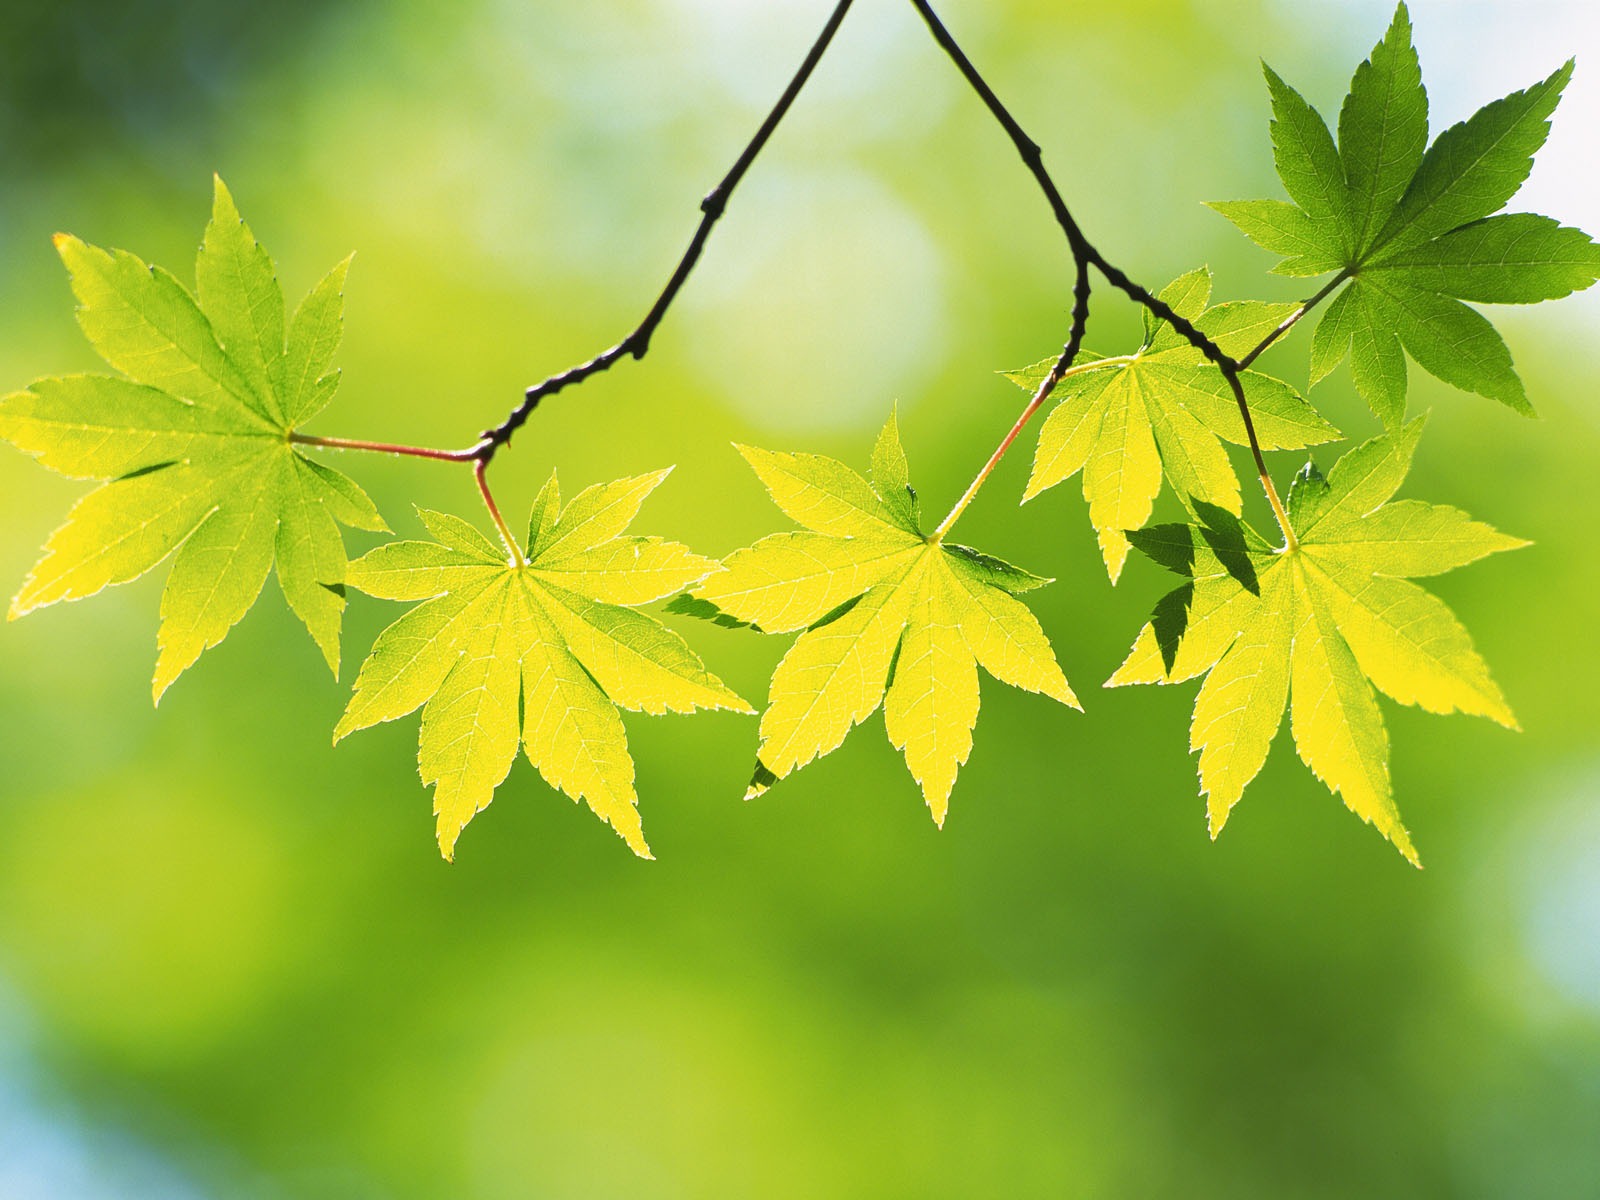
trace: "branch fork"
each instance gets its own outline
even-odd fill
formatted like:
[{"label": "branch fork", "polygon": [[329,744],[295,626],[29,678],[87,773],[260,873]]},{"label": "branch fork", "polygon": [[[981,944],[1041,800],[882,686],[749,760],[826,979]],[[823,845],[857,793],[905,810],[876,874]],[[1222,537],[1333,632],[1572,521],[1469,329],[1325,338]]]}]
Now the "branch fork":
[{"label": "branch fork", "polygon": [[[1297,544],[1283,503],[1266,465],[1240,375],[1266,350],[1348,279],[1344,271],[1304,302],[1243,358],[1234,359],[1198,328],[1108,260],[1085,236],[1044,164],[1042,147],[1028,136],[926,0],[910,0],[937,43],[1008,136],[1039,187],[1067,241],[1075,270],[1070,331],[1056,364],[956,505],[930,537],[941,540],[968,506],[1019,435],[1063,380],[1074,374],[1086,331],[1092,287],[1091,270],[1160,320],[1168,324],[1216,366],[1226,380],[1238,406],[1258,476],[1289,551]],[[808,82],[854,2],[838,0],[823,27],[773,108],[727,173],[700,202],[701,219],[669,279],[640,324],[617,343],[592,358],[527,388],[523,399],[499,425],[484,431],[470,448],[450,450],[295,434],[290,439],[303,444],[470,464],[483,501],[515,564],[522,563],[522,551],[499,512],[486,478],[487,467],[545,399],[606,371],[624,358],[643,359],[655,333],[698,263],[707,241],[740,183]]]}]

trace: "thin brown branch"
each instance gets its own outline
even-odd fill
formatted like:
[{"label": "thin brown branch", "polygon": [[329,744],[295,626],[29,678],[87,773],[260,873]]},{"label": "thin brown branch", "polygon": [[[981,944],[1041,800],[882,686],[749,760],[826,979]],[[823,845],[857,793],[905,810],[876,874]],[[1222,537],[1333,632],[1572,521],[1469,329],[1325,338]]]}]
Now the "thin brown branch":
[{"label": "thin brown branch", "polygon": [[928,0],[910,0],[934,38],[1009,137],[1048,202],[1056,221],[1065,234],[1083,286],[1085,266],[1093,265],[1109,283],[1169,325],[1214,363],[1227,381],[1236,400],[1261,483],[1288,545],[1295,543],[1284,508],[1265,462],[1240,375],[1242,366],[1210,338],[1147,289],[1134,282],[1088,241],[1043,162],[1041,147],[1028,136],[936,14]]},{"label": "thin brown branch", "polygon": [[506,445],[543,399],[605,371],[627,355],[639,360],[647,353],[652,337],[697,264],[712,230],[724,213],[730,197],[801,92],[832,41],[854,0],[838,0],[829,18],[780,98],[725,176],[700,203],[702,218],[668,282],[641,323],[619,342],[588,361],[549,378],[528,389],[523,400],[498,427],[485,431],[471,454],[487,464],[501,446]]}]

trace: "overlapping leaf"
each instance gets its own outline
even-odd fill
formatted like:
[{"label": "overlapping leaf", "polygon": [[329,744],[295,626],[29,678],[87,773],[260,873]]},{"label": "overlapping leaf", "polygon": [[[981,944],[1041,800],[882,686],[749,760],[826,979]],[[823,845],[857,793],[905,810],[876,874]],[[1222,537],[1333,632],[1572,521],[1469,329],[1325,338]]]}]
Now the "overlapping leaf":
[{"label": "overlapping leaf", "polygon": [[1273,106],[1272,136],[1278,173],[1291,200],[1229,201],[1213,205],[1263,248],[1286,256],[1275,271],[1301,277],[1339,270],[1350,279],[1327,309],[1313,338],[1311,382],[1320,381],[1349,354],[1356,388],[1387,426],[1394,427],[1405,415],[1406,357],[1451,385],[1498,400],[1525,414],[1532,412],[1504,341],[1483,316],[1463,302],[1529,303],[1561,297],[1588,287],[1600,276],[1600,249],[1583,232],[1534,214],[1499,214],[1525,180],[1574,65],[1569,61],[1541,82],[1492,103],[1427,144],[1428,108],[1406,8],[1401,4],[1384,39],[1356,71],[1340,113],[1338,145],[1320,114],[1269,68],[1266,73]]},{"label": "overlapping leaf", "polygon": [[[1200,501],[1240,513],[1240,485],[1222,443],[1248,444],[1246,431],[1230,386],[1215,366],[1168,324],[1147,317],[1144,343],[1134,355],[1086,361],[1087,372],[1066,377],[1056,390],[1063,398],[1042,425],[1025,501],[1082,471],[1083,489],[1111,580],[1117,581],[1129,550],[1126,531],[1142,527],[1149,519],[1164,474],[1185,502]],[[1211,272],[1202,268],[1180,277],[1161,292],[1161,299],[1200,328],[1228,354],[1240,357],[1255,347],[1295,309],[1294,305],[1239,302],[1207,307],[1211,290]],[[1291,387],[1265,374],[1249,370],[1241,376],[1259,440],[1265,449],[1300,448],[1338,438],[1340,431],[1320,417]],[[1052,359],[1008,376],[1028,391],[1036,389],[1056,362]]]},{"label": "overlapping leaf", "polygon": [[587,488],[562,510],[554,475],[539,495],[530,522],[525,562],[508,561],[507,553],[460,519],[424,510],[420,515],[435,541],[400,541],[377,548],[348,566],[348,584],[378,598],[420,602],[381,634],[364,664],[335,738],[423,709],[418,760],[424,784],[433,786],[439,845],[450,859],[460,831],[493,797],[522,748],[549,785],[586,804],[642,857],[650,857],[637,810],[634,770],[618,708],[657,714],[719,708],[754,711],[710,672],[675,632],[632,608],[673,594],[719,569],[716,563],[660,538],[623,536],[646,498],[668,474],[664,471]]},{"label": "overlapping leaf", "polygon": [[758,764],[747,798],[840,745],[851,728],[884,704],[887,735],[904,756],[937,822],[943,824],[956,775],[969,756],[979,704],[978,665],[1003,682],[1079,707],[1037,621],[1016,595],[1049,582],[988,556],[923,535],[895,420],[891,416],[872,455],[872,485],[835,459],[739,447],[777,505],[806,531],[775,534],[733,554],[694,593],[707,609],[773,633],[803,631],[776,669],[761,726]]},{"label": "overlapping leaf", "polygon": [[77,503],[12,603],[10,617],[137,578],[177,551],[162,597],[156,699],[204,650],[220,642],[253,604],[274,565],[283,593],[337,674],[346,556],[337,522],[373,531],[386,528],[371,502],[352,481],[310,456],[287,435],[329,403],[339,376],[329,367],[341,335],[345,262],[336,267],[305,299],[289,321],[271,261],[241,220],[221,179],[196,266],[199,302],[173,276],[124,252],[105,252],[64,234],[55,239],[79,304],[78,319],[91,344],[121,376],[81,375],[42,379],[0,402],[0,436],[67,476],[108,481]]},{"label": "overlapping leaf", "polygon": [[1190,581],[1162,600],[1109,685],[1181,682],[1204,674],[1190,730],[1214,838],[1264,761],[1288,704],[1296,749],[1311,770],[1356,813],[1375,825],[1415,864],[1417,856],[1392,800],[1386,731],[1372,688],[1431,712],[1478,714],[1515,729],[1514,717],[1463,627],[1439,600],[1408,580],[1451,570],[1493,553],[1526,545],[1447,506],[1391,498],[1408,472],[1423,420],[1418,420],[1347,452],[1324,479],[1311,465],[1296,479],[1287,508],[1298,546],[1279,552],[1227,512],[1208,507],[1195,524],[1158,526],[1133,534],[1135,546]]}]

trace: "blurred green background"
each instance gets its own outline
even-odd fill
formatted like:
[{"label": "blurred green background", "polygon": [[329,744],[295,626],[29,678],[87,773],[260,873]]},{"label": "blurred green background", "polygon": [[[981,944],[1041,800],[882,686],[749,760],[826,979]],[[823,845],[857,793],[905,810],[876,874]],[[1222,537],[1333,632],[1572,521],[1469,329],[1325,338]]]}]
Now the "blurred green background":
[{"label": "blurred green background", "polygon": [[[1194,688],[1099,690],[1168,579],[1140,561],[1110,590],[1074,485],[1017,512],[1028,452],[1014,454],[963,521],[962,540],[1059,579],[1035,604],[1088,714],[986,682],[976,747],[938,832],[875,716],[838,753],[743,805],[756,722],[728,714],[628,721],[654,864],[520,766],[444,865],[416,771],[414,718],[328,746],[343,696],[275,591],[152,712],[147,696],[161,575],[3,628],[0,644],[0,1196],[11,1197],[1567,1197],[1600,1195],[1600,757],[1594,524],[1600,505],[1597,298],[1496,313],[1543,419],[1535,423],[1413,375],[1413,407],[1435,412],[1407,493],[1459,505],[1536,545],[1436,581],[1492,664],[1527,732],[1387,705],[1399,802],[1428,868],[1419,874],[1316,784],[1283,739],[1219,844],[1208,842],[1185,735]],[[5,6],[0,29],[0,382],[94,367],[48,236],[63,228],[188,274],[219,170],[296,296],[352,248],[343,389],[314,432],[456,445],[501,416],[527,384],[609,345],[645,310],[690,232],[697,198],[729,164],[822,22],[826,0],[478,0],[460,5],[74,0]],[[925,505],[943,512],[1012,419],[1021,395],[991,373],[1045,355],[1063,336],[1069,284],[1064,246],[1012,153],[901,2],[861,0],[816,80],[742,190],[650,357],[546,405],[493,472],[516,522],[554,463],[568,488],[676,462],[638,526],[719,554],[784,526],[728,442],[830,452],[858,466],[895,401]],[[1390,15],[1387,4],[1242,0],[947,0],[945,16],[1040,143],[1086,227],[1111,257],[1153,284],[1209,261],[1223,299],[1297,294],[1201,200],[1273,195],[1261,55],[1328,111]],[[1600,19],[1583,3],[1415,4],[1435,130],[1600,43]],[[1520,206],[1600,227],[1593,145],[1600,91],[1589,57]],[[0,453],[0,579],[17,584],[81,487]],[[418,533],[412,501],[478,516],[467,471],[345,457],[402,535]],[[786,642],[685,623],[710,665],[756,702]],[[396,607],[358,597],[348,611],[345,680]],[[1138,326],[1131,309],[1100,299],[1089,344],[1118,353]],[[1352,434],[1374,431],[1341,370],[1317,397]],[[1304,334],[1264,362],[1303,386]]]}]

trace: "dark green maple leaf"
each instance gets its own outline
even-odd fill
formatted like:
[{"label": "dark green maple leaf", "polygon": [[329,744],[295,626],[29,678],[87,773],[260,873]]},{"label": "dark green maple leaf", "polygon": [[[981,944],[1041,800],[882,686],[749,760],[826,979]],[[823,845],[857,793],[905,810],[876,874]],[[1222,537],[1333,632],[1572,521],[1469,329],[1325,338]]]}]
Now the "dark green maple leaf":
[{"label": "dark green maple leaf", "polygon": [[1220,202],[1212,205],[1261,247],[1285,256],[1274,271],[1303,277],[1338,271],[1347,282],[1322,316],[1313,340],[1310,377],[1315,385],[1349,355],[1357,390],[1388,427],[1404,419],[1408,356],[1423,369],[1455,387],[1496,399],[1525,414],[1533,412],[1504,341],[1486,318],[1463,302],[1518,304],[1561,298],[1600,279],[1600,248],[1585,234],[1541,215],[1500,213],[1525,181],[1574,66],[1570,60],[1541,82],[1491,103],[1428,143],[1428,104],[1407,12],[1402,3],[1385,37],[1356,70],[1338,120],[1338,145],[1321,115],[1271,69],[1265,69],[1273,107],[1272,134],[1276,167],[1290,199]]}]

